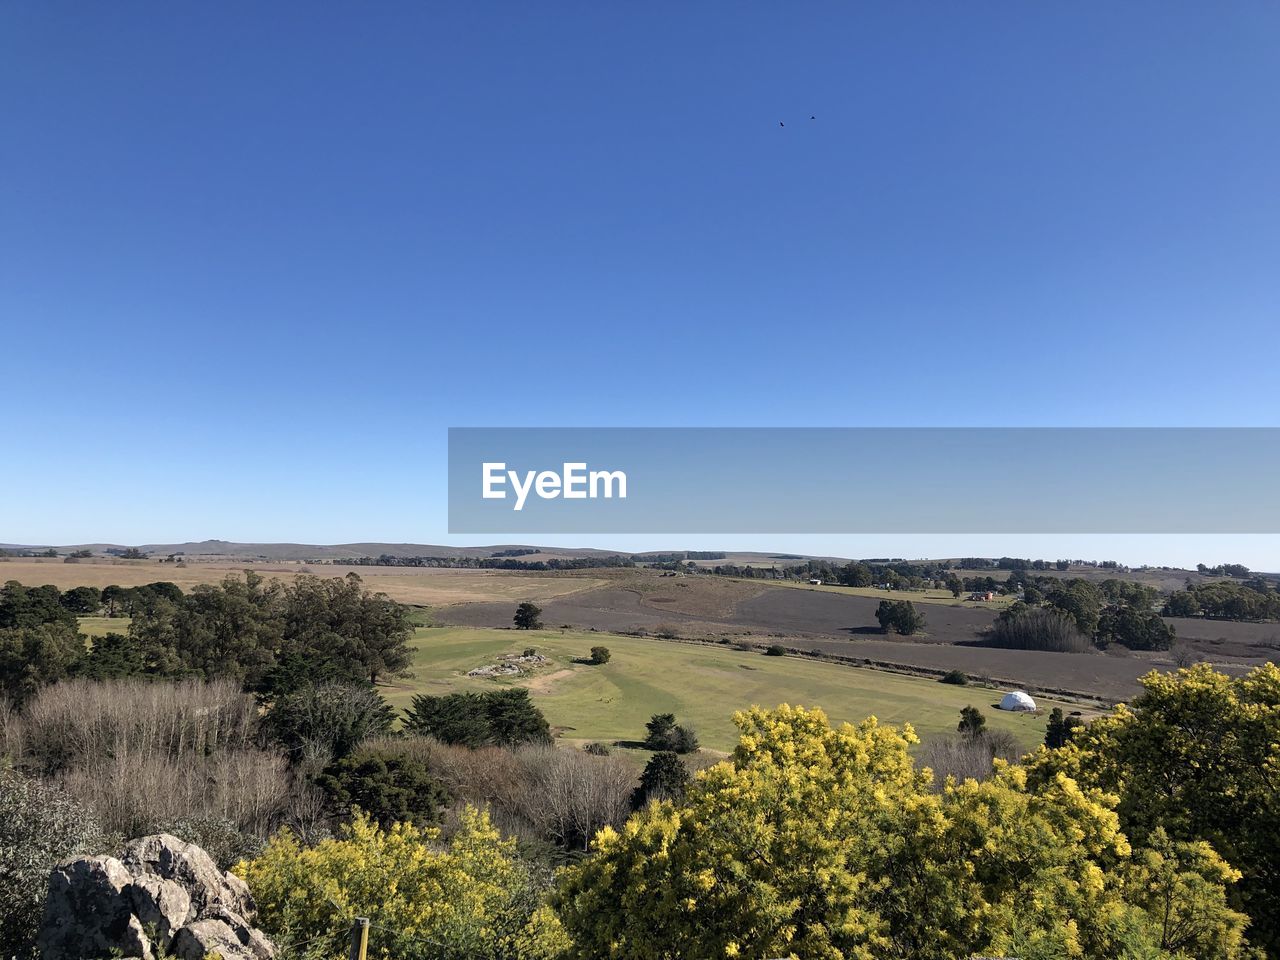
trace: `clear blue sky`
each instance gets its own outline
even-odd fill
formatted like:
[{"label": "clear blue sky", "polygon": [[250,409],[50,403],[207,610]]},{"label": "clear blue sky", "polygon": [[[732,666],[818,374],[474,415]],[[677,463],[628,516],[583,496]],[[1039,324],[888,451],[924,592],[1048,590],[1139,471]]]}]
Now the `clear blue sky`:
[{"label": "clear blue sky", "polygon": [[[445,541],[444,429],[456,425],[1277,425],[1280,271],[1280,5],[1260,3],[550,4],[11,2],[0,9],[0,364],[5,432],[0,461],[0,541],[170,540]],[[1280,563],[1277,538],[1204,545],[1210,559]],[[1153,542],[1121,560],[1187,559],[1172,545]],[[830,552],[863,553],[848,537]]]}]

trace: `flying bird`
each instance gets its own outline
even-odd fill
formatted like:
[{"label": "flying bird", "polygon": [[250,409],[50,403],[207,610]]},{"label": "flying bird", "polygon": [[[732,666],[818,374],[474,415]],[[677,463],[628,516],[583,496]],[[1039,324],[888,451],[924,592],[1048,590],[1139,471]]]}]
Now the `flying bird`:
[{"label": "flying bird", "polygon": [[784,127],[785,125],[786,124],[780,121],[779,124],[780,127]]}]

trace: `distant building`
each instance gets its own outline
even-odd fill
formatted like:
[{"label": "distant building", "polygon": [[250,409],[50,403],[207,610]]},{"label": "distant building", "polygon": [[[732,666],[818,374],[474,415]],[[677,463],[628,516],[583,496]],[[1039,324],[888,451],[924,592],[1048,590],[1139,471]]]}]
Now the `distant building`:
[{"label": "distant building", "polygon": [[995,593],[992,591],[980,591],[971,593],[970,593],[967,599],[971,601],[983,601],[988,602],[995,599]]},{"label": "distant building", "polygon": [[812,578],[807,582],[811,585],[818,585],[818,586],[822,585],[823,581],[818,578]]}]

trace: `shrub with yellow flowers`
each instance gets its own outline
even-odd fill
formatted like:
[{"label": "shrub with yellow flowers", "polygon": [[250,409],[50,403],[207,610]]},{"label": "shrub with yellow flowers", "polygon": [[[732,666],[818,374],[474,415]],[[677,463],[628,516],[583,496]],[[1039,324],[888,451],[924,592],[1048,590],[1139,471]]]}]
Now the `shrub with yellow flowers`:
[{"label": "shrub with yellow flowers", "polygon": [[[1135,857],[1115,815],[1116,797],[1081,786],[1063,774],[1029,786],[1025,770],[1002,764],[989,782],[950,782],[937,792],[929,772],[915,770],[907,749],[917,739],[909,726],[897,731],[874,720],[832,728],[822,711],[785,706],[772,711],[755,708],[734,717],[742,736],[731,759],[701,772],[682,804],[652,803],[618,831],[606,829],[597,836],[592,857],[566,870],[553,900],[579,957],[648,960],[727,957],[789,957],[807,960],[946,960],[977,955],[1016,956],[1029,960],[1190,958],[1244,958],[1243,916],[1226,907],[1224,889],[1236,876],[1210,849],[1166,848]],[[1170,901],[1180,917],[1214,916],[1178,947],[1166,940]]]},{"label": "shrub with yellow flowers", "polygon": [[259,905],[259,924],[287,949],[307,957],[346,958],[349,931],[356,916],[370,917],[370,957],[392,960],[471,958],[478,960],[548,960],[563,953],[568,944],[558,920],[542,904],[545,886],[516,854],[515,841],[503,839],[486,814],[469,807],[463,811],[459,828],[447,845],[441,842],[439,830],[400,823],[384,829],[359,811],[341,835],[306,848],[286,830],[276,835],[259,858],[239,864],[236,871],[248,884]]}]

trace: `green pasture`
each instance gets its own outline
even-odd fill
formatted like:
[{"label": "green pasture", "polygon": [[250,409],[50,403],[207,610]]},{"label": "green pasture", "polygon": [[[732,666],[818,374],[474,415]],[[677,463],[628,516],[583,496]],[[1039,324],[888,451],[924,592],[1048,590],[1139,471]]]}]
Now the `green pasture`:
[{"label": "green pasture", "polygon": [[[752,705],[771,707],[784,703],[822,707],[833,720],[857,722],[871,714],[890,724],[911,723],[921,737],[955,730],[960,709],[970,703],[985,711],[990,727],[1012,731],[1028,749],[1043,739],[1045,716],[1009,714],[994,709],[1002,690],[945,685],[936,681],[797,657],[771,657],[726,646],[699,645],[568,630],[518,631],[458,627],[418,629],[412,677],[383,690],[391,704],[405,708],[415,693],[441,694],[463,689],[491,689],[495,684],[518,683],[529,687],[533,697],[561,736],[571,741],[633,741],[643,738],[645,721],[654,713],[669,712],[696,729],[704,747],[727,752],[737,742],[731,714]],[[466,671],[493,661],[500,654],[519,653],[530,646],[552,661],[527,677],[500,680],[466,677]],[[592,645],[607,645],[613,658],[601,667],[574,661],[586,657]],[[1040,700],[1044,711],[1059,704]]]},{"label": "green pasture", "polygon": [[131,623],[131,618],[125,617],[82,616],[78,618],[79,632],[87,637],[94,638],[104,636],[109,633],[127,634]]}]

